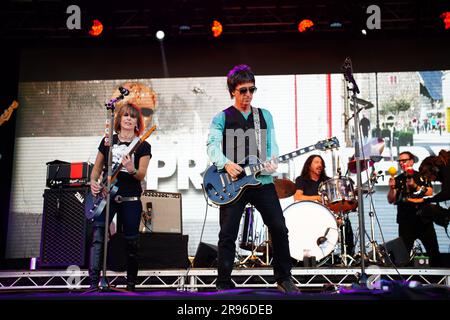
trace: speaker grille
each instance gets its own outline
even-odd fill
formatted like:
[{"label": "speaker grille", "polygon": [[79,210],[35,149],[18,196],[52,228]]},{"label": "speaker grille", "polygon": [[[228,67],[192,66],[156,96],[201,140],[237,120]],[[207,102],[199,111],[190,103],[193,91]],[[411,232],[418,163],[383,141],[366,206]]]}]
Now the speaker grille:
[{"label": "speaker grille", "polygon": [[86,195],[88,188],[70,188],[65,189],[47,189],[44,193],[44,206],[41,241],[41,250],[39,266],[65,266],[76,265],[80,266],[84,265],[85,261],[86,227],[86,220],[84,216],[84,206]]},{"label": "speaker grille", "polygon": [[140,231],[142,232],[171,233],[182,234],[182,207],[181,202],[182,200],[181,193],[160,192],[151,190],[147,190],[142,193],[141,200],[144,214],[151,216],[149,225],[145,228],[140,227]]}]

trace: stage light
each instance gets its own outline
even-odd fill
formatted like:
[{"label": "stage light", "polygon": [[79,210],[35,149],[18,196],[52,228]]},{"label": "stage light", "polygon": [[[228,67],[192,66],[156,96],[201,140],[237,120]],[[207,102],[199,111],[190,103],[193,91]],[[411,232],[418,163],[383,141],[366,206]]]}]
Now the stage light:
[{"label": "stage light", "polygon": [[162,41],[165,37],[165,35],[164,31],[160,30],[156,32],[156,37],[157,39]]},{"label": "stage light", "polygon": [[330,26],[332,28],[342,28],[342,23],[336,21],[336,22],[331,23]]},{"label": "stage light", "polygon": [[223,30],[223,26],[222,25],[219,21],[215,20],[214,19],[211,29],[214,37],[218,37],[222,34]]},{"label": "stage light", "polygon": [[440,17],[443,21],[445,26],[445,29],[450,29],[450,12],[443,12],[440,16]]},{"label": "stage light", "polygon": [[367,31],[364,29],[362,29],[361,32],[364,36],[367,35]]},{"label": "stage light", "polygon": [[303,19],[298,25],[298,31],[301,33],[308,31],[313,29],[314,24],[313,21],[312,21],[308,19]]},{"label": "stage light", "polygon": [[103,25],[99,20],[95,19],[94,21],[93,19],[93,24],[89,32],[90,35],[95,37],[100,35],[103,31]]}]

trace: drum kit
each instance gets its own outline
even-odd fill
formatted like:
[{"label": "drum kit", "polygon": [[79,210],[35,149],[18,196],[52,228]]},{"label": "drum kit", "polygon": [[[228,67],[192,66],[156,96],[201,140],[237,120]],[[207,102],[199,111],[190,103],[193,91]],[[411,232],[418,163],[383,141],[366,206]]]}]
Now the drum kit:
[{"label": "drum kit", "polygon": [[[310,265],[312,257],[313,265],[320,266],[331,260],[332,265],[338,263],[343,266],[350,266],[356,259],[347,252],[345,222],[349,218],[349,214],[358,210],[358,194],[355,189],[353,180],[349,177],[340,175],[340,174],[321,183],[318,192],[322,199],[321,203],[314,201],[302,201],[294,202],[284,209],[284,216],[289,233],[289,244],[291,257],[304,265]],[[243,215],[240,231],[240,249],[251,251],[251,254],[240,261],[240,266],[247,267],[270,265],[269,254],[271,245],[270,236],[259,214],[252,206],[247,206]],[[279,199],[283,199],[293,196],[297,189],[295,184],[289,179],[274,179],[275,188]],[[365,170],[373,166],[373,160],[367,159],[363,164]],[[348,171],[352,171],[355,164],[351,160],[348,164]],[[361,193],[374,193],[373,189],[364,191]],[[378,249],[372,246],[373,252]],[[382,148],[378,151],[381,155]]]}]

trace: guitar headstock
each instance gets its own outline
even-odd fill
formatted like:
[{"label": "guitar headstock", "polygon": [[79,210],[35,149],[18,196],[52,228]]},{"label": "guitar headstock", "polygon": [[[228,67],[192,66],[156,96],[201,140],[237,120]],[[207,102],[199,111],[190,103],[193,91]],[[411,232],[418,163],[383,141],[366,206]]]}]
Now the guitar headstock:
[{"label": "guitar headstock", "polygon": [[339,142],[337,138],[335,137],[333,137],[328,139],[320,141],[315,144],[315,148],[322,151],[331,150],[337,148],[339,148]]}]

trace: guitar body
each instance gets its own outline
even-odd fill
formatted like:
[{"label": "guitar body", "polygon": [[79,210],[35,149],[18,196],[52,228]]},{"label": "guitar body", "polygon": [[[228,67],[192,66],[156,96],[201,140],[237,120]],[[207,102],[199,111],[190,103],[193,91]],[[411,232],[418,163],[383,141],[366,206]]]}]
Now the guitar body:
[{"label": "guitar body", "polygon": [[[85,200],[85,216],[88,220],[92,220],[96,218],[101,215],[105,208],[107,203],[107,199],[100,194],[98,196],[94,197],[90,191],[88,195]],[[114,198],[118,190],[118,186],[112,186],[111,189],[110,195],[110,199]]]},{"label": "guitar body", "polygon": [[[209,199],[216,205],[225,205],[238,200],[242,193],[246,188],[259,186],[261,182],[257,180],[255,174],[245,174],[248,165],[240,165],[244,170],[238,178],[237,180],[233,181],[228,173],[224,170],[218,170],[216,166],[212,164],[204,174],[203,181],[203,187]],[[253,156],[251,156],[240,163],[245,163],[248,159],[250,163],[261,163],[261,161]]]}]

